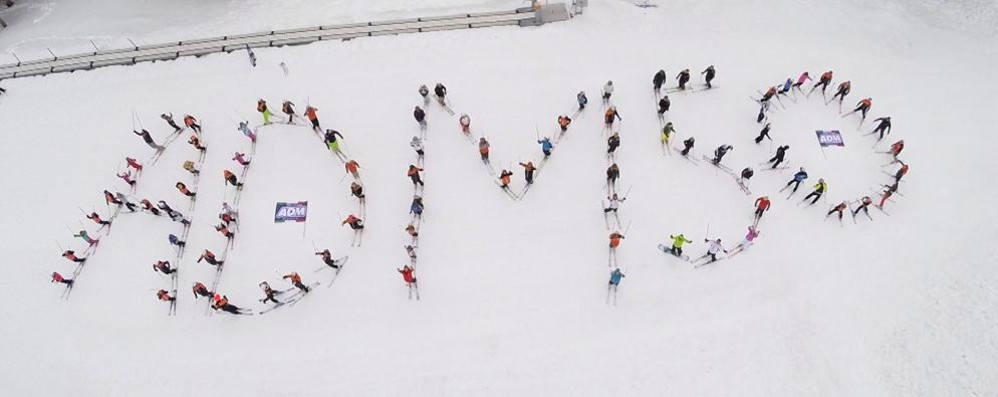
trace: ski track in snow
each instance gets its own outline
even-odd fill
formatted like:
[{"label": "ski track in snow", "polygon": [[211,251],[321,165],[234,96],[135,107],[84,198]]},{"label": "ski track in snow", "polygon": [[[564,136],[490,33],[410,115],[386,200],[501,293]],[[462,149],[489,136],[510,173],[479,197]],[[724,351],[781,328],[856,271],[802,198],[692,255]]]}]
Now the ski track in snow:
[{"label": "ski track in snow", "polygon": [[[998,367],[996,250],[986,239],[998,232],[995,188],[979,170],[992,168],[995,81],[983,78],[974,86],[954,83],[953,77],[986,75],[998,61],[979,36],[925,27],[911,14],[858,4],[715,4],[680,0],[642,9],[625,2],[596,3],[570,22],[529,29],[503,28],[384,37],[257,51],[258,67],[251,68],[244,52],[1,82],[0,129],[6,132],[0,160],[10,192],[0,204],[5,215],[7,299],[1,300],[0,381],[9,395],[540,395],[998,395]],[[306,127],[265,126],[241,204],[236,246],[227,259],[221,287],[234,304],[256,309],[261,279],[283,289],[280,275],[297,270],[308,282],[325,281],[310,242],[352,259],[333,287],[259,318],[204,314],[204,300],[195,303],[188,289],[194,280],[210,281],[211,268],[193,262],[204,247],[218,252],[224,241],[212,227],[225,192],[220,176],[236,150],[248,152],[248,140],[234,129],[238,120],[259,120],[253,104],[261,97],[277,108],[282,99],[318,107],[321,125],[344,133],[344,149],[361,162],[369,219],[362,248],[349,248],[353,231],[339,223],[356,205],[340,164]],[[151,150],[131,133],[133,108],[159,143],[171,130],[155,115],[192,113],[202,122],[209,148],[193,214],[172,183],[189,178],[180,166],[194,151],[179,141],[141,175],[137,198],[163,199],[194,220],[181,270],[177,317],[168,317],[153,292],[167,284],[148,264],[176,255],[165,239],[180,224],[142,214],[122,214],[85,268],[69,302],[57,299],[61,289],[46,283],[50,271],[72,272],[51,241],[83,251],[66,233],[81,217],[76,207],[103,211],[100,190],[125,190],[115,175],[125,155],[147,160]],[[524,201],[511,201],[481,168],[477,148],[460,135],[456,119],[432,103],[427,112],[425,234],[421,234],[418,277],[424,299],[408,302],[397,269],[409,261],[399,242],[411,198],[409,138],[419,133],[410,111],[421,102],[415,87],[444,82],[455,114],[469,113],[475,131],[488,136],[495,168],[540,157],[534,130],[554,134],[557,116],[573,108],[575,92],[586,90],[590,108],[574,120]],[[308,18],[273,7],[262,20],[263,2],[233,12],[228,4],[209,5],[198,15],[189,4],[164,14],[151,5],[118,26],[66,22],[74,7],[51,1],[53,9],[37,26],[11,28],[0,35],[0,48],[42,52],[41,30],[54,37],[111,37],[148,24],[148,39],[325,24],[318,9]],[[854,85],[843,109],[870,95],[875,103],[862,132],[856,115],[841,119],[836,106],[820,104],[820,93],[771,113],[774,144],[790,143],[787,172],[760,172],[772,148],[754,144],[757,106],[744,98],[807,69],[815,77],[828,68]],[[717,91],[672,94],[673,146],[695,135],[697,156],[727,142],[736,148],[722,161],[736,170],[751,164],[757,171],[746,197],[723,171],[661,153],[650,77],[664,67],[669,87],[682,67],[696,74],[710,63],[718,67]],[[620,284],[618,306],[605,305],[607,230],[594,203],[604,195],[606,145],[598,90],[609,78],[615,82],[614,103],[621,112],[620,187],[635,186],[620,210],[623,222],[634,221],[617,255],[628,276]],[[912,167],[894,202],[855,223],[821,222],[831,204],[857,198],[888,178],[877,170],[890,158],[872,152],[905,138],[904,158]],[[743,254],[696,270],[655,248],[680,231],[695,242],[685,250],[693,259],[703,254],[706,228],[729,249],[743,238],[756,196],[767,193],[774,203],[758,227],[764,234]],[[273,202],[310,200],[308,226],[273,223]],[[360,18],[423,13],[390,11],[413,4],[397,1],[371,6],[348,2],[338,14]],[[870,119],[891,115],[895,128],[882,146],[871,151]],[[826,201],[811,207],[795,206],[820,176],[830,183]],[[789,202],[778,191],[800,164],[812,175]],[[420,9],[502,8],[506,3],[438,0]],[[815,129],[840,129],[846,148],[817,149]],[[97,15],[110,15],[105,2],[91,5]],[[514,192],[522,190],[522,173],[514,172]],[[225,16],[212,28],[207,15]]]}]

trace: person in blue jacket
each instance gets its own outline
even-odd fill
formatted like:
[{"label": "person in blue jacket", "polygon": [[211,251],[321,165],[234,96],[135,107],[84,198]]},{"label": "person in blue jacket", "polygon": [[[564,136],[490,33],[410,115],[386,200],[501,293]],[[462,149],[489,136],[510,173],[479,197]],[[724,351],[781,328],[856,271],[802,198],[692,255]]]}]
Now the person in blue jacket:
[{"label": "person in blue jacket", "polygon": [[549,138],[545,136],[545,138],[538,140],[536,143],[541,144],[541,148],[545,158],[549,157],[551,154],[553,149],[553,145]]},{"label": "person in blue jacket", "polygon": [[168,239],[171,245],[175,245],[179,247],[184,247],[186,243],[178,238],[177,236],[173,234],[169,234]]},{"label": "person in blue jacket", "polygon": [[794,175],[792,180],[787,183],[785,187],[781,191],[781,192],[785,190],[791,186],[789,185],[794,185],[792,193],[796,192],[802,182],[808,178],[808,174],[807,174],[802,166],[799,171]]},{"label": "person in blue jacket", "polygon": [[620,282],[623,277],[626,277],[619,268],[616,268],[611,272],[609,282],[609,286],[616,289]]},{"label": "person in blue jacket", "polygon": [[410,209],[410,213],[416,217],[420,217],[423,212],[424,207],[422,197],[418,196],[414,196]]},{"label": "person in blue jacket", "polygon": [[579,112],[581,112],[585,107],[588,102],[588,99],[586,95],[583,91],[580,91],[577,95],[577,101],[579,105]]}]

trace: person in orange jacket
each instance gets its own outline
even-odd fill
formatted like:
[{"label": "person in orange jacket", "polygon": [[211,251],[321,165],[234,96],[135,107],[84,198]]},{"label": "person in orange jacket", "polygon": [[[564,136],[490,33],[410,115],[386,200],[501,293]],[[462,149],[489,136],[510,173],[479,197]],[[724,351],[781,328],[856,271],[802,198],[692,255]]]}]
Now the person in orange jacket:
[{"label": "person in orange jacket", "polygon": [[240,182],[239,183],[235,174],[228,170],[223,170],[223,176],[227,184],[231,184],[236,187],[239,188],[243,187],[243,183]]},{"label": "person in orange jacket", "polygon": [[194,131],[199,134],[201,133],[201,126],[197,122],[196,117],[195,119],[192,115],[186,114],[183,119],[186,126]]},{"label": "person in orange jacket", "polygon": [[359,218],[351,214],[346,218],[342,221],[341,225],[348,225],[354,230],[360,230],[364,228],[363,221]]},{"label": "person in orange jacket", "polygon": [[846,81],[841,83],[840,83],[835,94],[834,94],[832,99],[828,101],[830,102],[836,98],[839,98],[841,104],[844,100],[845,96],[847,96],[851,91],[851,81]]},{"label": "person in orange jacket", "polygon": [[311,106],[307,106],[305,112],[306,117],[310,122],[314,131],[320,132],[322,131],[320,125],[319,120],[317,116],[317,108]]},{"label": "person in orange jacket", "polygon": [[173,302],[177,299],[176,298],[170,295],[166,290],[160,289],[156,294],[159,300],[166,302]]},{"label": "person in orange jacket", "polygon": [[624,235],[623,235],[618,232],[614,232],[609,235],[609,246],[611,249],[615,249],[620,245],[621,239],[625,239]]},{"label": "person in orange jacket", "polygon": [[407,175],[411,180],[414,185],[425,185],[421,178],[419,172],[424,169],[411,164],[407,171]]},{"label": "person in orange jacket", "polygon": [[824,96],[827,88],[831,82],[833,77],[833,72],[834,71],[830,70],[825,72],[820,76],[819,81],[814,84],[808,94],[808,97],[816,89],[820,86],[823,97]]},{"label": "person in orange jacket", "polygon": [[293,272],[285,275],[281,279],[289,280],[293,285],[304,293],[307,293],[311,290],[307,286],[302,283],[301,276],[297,272]]},{"label": "person in orange jacket", "polygon": [[559,125],[562,132],[566,132],[568,128],[568,127],[572,121],[573,120],[566,115],[560,115],[557,120]]}]

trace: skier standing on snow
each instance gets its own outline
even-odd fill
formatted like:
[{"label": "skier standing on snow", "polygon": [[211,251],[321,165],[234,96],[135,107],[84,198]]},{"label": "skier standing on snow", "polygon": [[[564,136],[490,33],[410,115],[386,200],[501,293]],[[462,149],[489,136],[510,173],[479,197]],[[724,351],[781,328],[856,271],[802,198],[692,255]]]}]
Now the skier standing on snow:
[{"label": "skier standing on snow", "polygon": [[490,145],[486,138],[484,136],[479,139],[478,146],[480,157],[483,162],[488,163],[489,159]]},{"label": "skier standing on snow", "polygon": [[846,81],[841,83],[840,83],[835,94],[834,94],[832,99],[828,102],[834,101],[839,96],[840,105],[844,100],[845,96],[847,96],[851,91],[851,81]]},{"label": "skier standing on snow", "polygon": [[160,216],[160,210],[153,206],[151,202],[147,199],[144,199],[140,201],[142,208],[142,209],[156,216]]},{"label": "skier standing on snow", "polygon": [[96,212],[92,212],[91,214],[84,216],[88,219],[91,220],[97,224],[101,225],[101,227],[106,226],[112,224],[110,223],[112,222],[103,220]]},{"label": "skier standing on snow", "polygon": [[531,160],[526,163],[520,163],[518,164],[524,168],[524,174],[525,180],[528,185],[532,184],[534,179],[534,173],[537,169],[532,162]]},{"label": "skier standing on snow", "polygon": [[795,89],[801,90],[801,88],[800,88],[806,81],[811,80],[809,73],[810,72],[804,71],[798,78],[796,82],[793,84],[792,88],[797,88]]},{"label": "skier standing on snow", "polygon": [[429,90],[425,84],[421,85],[418,89],[419,95],[423,98],[424,106],[428,106],[429,102],[429,96],[428,98]]},{"label": "skier standing on snow", "polygon": [[660,142],[664,147],[668,147],[671,136],[675,131],[674,127],[672,122],[667,122],[663,127],[660,133]]},{"label": "skier standing on snow", "polygon": [[344,225],[349,225],[352,230],[359,231],[364,229],[363,221],[359,218],[351,214],[341,222],[341,226]]},{"label": "skier standing on snow", "polygon": [[785,157],[786,151],[790,149],[789,145],[785,145],[777,148],[776,155],[775,153],[774,157],[768,160],[767,163],[773,163],[770,169],[775,169],[779,164],[783,162]]},{"label": "skier standing on snow", "polygon": [[610,106],[605,113],[604,117],[605,127],[608,129],[612,128],[614,121],[618,119],[622,121],[622,118],[617,110],[615,106]]},{"label": "skier standing on snow", "polygon": [[618,132],[614,132],[607,140],[608,148],[607,152],[608,156],[614,155],[615,151],[620,144],[620,137]]},{"label": "skier standing on snow", "polygon": [[883,139],[885,133],[889,135],[891,130],[891,117],[881,117],[873,120],[874,122],[878,123],[873,131],[866,135],[870,135],[879,133],[878,142]]},{"label": "skier standing on snow", "polygon": [[133,130],[133,134],[140,136],[147,145],[152,148],[158,151],[162,151],[165,150],[165,146],[158,145],[151,136],[147,130],[143,129],[142,128],[142,132],[140,132]]},{"label": "skier standing on snow", "polygon": [[163,211],[166,212],[169,217],[174,220],[178,218],[183,218],[183,215],[173,209],[164,201],[160,200],[157,204],[158,208]]},{"label": "skier standing on snow", "polygon": [[410,291],[416,286],[417,280],[414,274],[414,269],[407,265],[400,269],[396,269],[403,277],[404,281],[407,285]]},{"label": "skier standing on snow", "polygon": [[196,118],[191,115],[187,114],[183,119],[186,126],[191,129],[195,132],[199,134],[202,132],[201,127],[197,122]]},{"label": "skier standing on snow", "polygon": [[419,172],[424,170],[423,169],[414,165],[410,164],[410,165],[407,171],[407,175],[411,180],[414,185],[426,186],[422,180]]},{"label": "skier standing on snow", "polygon": [[273,115],[268,108],[265,99],[258,99],[257,110],[262,116],[264,125],[270,125],[270,119]]},{"label": "skier standing on snow", "polygon": [[767,102],[761,102],[760,105],[760,109],[757,116],[757,123],[761,123],[766,118],[765,114],[769,107],[769,103]]},{"label": "skier standing on snow", "polygon": [[162,301],[167,302],[174,302],[176,299],[176,297],[170,296],[168,291],[161,289],[157,291],[157,298]]},{"label": "skier standing on snow", "polygon": [[844,210],[848,207],[847,203],[844,201],[837,205],[827,212],[826,217],[827,218],[833,213],[837,212],[838,214],[838,218],[841,222],[842,219]]},{"label": "skier standing on snow", "polygon": [[792,79],[788,77],[782,85],[777,93],[779,95],[785,95],[790,91],[792,87],[793,81]]},{"label": "skier standing on snow", "polygon": [[748,226],[748,232],[743,240],[735,247],[730,251],[728,257],[733,256],[738,253],[745,250],[751,246],[760,233],[754,226]]},{"label": "skier standing on snow", "polygon": [[901,166],[895,174],[894,173],[895,183],[896,183],[900,182],[903,177],[907,174],[909,167],[907,164],[902,161],[898,161],[901,163]]},{"label": "skier standing on snow", "polygon": [[421,129],[425,130],[427,128],[427,124],[425,119],[426,115],[425,111],[419,106],[415,106],[413,113],[414,117]]},{"label": "skier standing on snow", "polygon": [[780,190],[780,192],[784,191],[792,185],[794,185],[791,195],[797,191],[802,181],[808,178],[808,175],[802,166],[799,170],[793,177],[792,180],[789,181],[784,188]]},{"label": "skier standing on snow", "polygon": [[285,275],[281,278],[287,280],[288,280],[297,288],[304,293],[310,292],[310,290],[307,286],[303,284],[301,277],[297,272],[293,272]]},{"label": "skier standing on snow", "polygon": [[857,103],[857,107],[850,112],[845,115],[850,115],[859,111],[861,112],[862,118],[864,122],[868,112],[872,106],[872,98],[867,97],[863,99]]},{"label": "skier standing on snow", "polygon": [[234,186],[238,188],[244,187],[242,182],[238,182],[236,175],[232,172],[226,169],[227,170],[223,170],[223,177],[226,183]]},{"label": "skier standing on snow", "polygon": [[704,242],[709,244],[707,252],[703,256],[693,261],[695,262],[701,259],[709,257],[709,260],[703,264],[713,263],[717,261],[717,256],[721,251],[728,255],[728,251],[721,246],[721,239],[717,239],[713,240],[704,239]]},{"label": "skier standing on snow", "polygon": [[183,163],[182,168],[190,173],[194,175],[199,175],[200,171],[199,170],[195,168],[195,163],[192,161],[188,160]]},{"label": "skier standing on snow", "polygon": [[690,79],[690,73],[689,69],[683,69],[676,77],[678,81],[678,86],[680,90],[686,90],[686,84]]},{"label": "skier standing on snow", "polygon": [[761,219],[764,213],[770,209],[771,203],[768,196],[761,196],[755,201],[755,205],[756,209],[754,213],[754,223],[758,223]]},{"label": "skier standing on snow", "polygon": [[247,137],[250,138],[251,142],[254,143],[256,142],[256,135],[248,126],[248,121],[240,121],[238,125],[237,129]]},{"label": "skier standing on snow", "polygon": [[365,195],[363,192],[363,186],[355,182],[351,182],[350,191],[351,189],[351,195],[357,197],[359,201],[363,203],[365,200]]},{"label": "skier standing on snow", "polygon": [[183,129],[177,125],[173,119],[173,117],[172,113],[163,113],[160,117],[167,122],[170,127],[174,128],[174,133],[178,133]]},{"label": "skier standing on snow", "polygon": [[131,172],[130,171],[121,173],[115,175],[120,178],[130,186],[135,186],[136,182],[131,176]]},{"label": "skier standing on snow", "polygon": [[808,97],[812,93],[820,86],[823,97],[824,96],[827,88],[831,82],[833,77],[833,72],[834,71],[830,70],[825,72],[820,76],[819,81],[814,84],[808,94]]},{"label": "skier standing on snow", "polygon": [[607,178],[607,185],[608,191],[612,192],[616,191],[616,180],[619,178],[620,174],[619,168],[617,164],[613,162],[608,168],[606,172]]},{"label": "skier standing on snow", "polygon": [[87,258],[85,257],[81,258],[76,256],[75,251],[71,250],[67,250],[63,252],[61,256],[73,262],[78,263],[83,263],[85,262]]},{"label": "skier standing on snow", "polygon": [[215,310],[221,310],[235,315],[244,314],[243,309],[229,303],[227,296],[215,293],[213,300],[212,307]]},{"label": "skier standing on snow", "polygon": [[153,271],[160,272],[167,275],[174,273],[176,269],[171,268],[169,261],[158,261],[152,265]]},{"label": "skier standing on snow", "polygon": [[180,240],[180,238],[173,234],[169,234],[168,236],[168,240],[171,245],[174,245],[180,248],[182,248],[186,246],[186,242],[182,240]]},{"label": "skier standing on snow", "polygon": [[285,100],[282,104],[282,112],[288,116],[288,124],[294,124],[294,119],[296,115],[294,109],[294,105],[291,101]]},{"label": "skier standing on snow", "polygon": [[607,197],[608,203],[607,207],[604,210],[604,214],[611,212],[617,213],[620,205],[627,198],[620,198],[617,193],[613,193],[612,195]]},{"label": "skier standing on snow", "polygon": [[342,134],[335,130],[327,129],[324,136],[324,140],[329,150],[339,157],[342,157],[342,153],[340,149],[339,140],[338,142],[337,137],[344,138]]},{"label": "skier standing on snow", "polygon": [[206,297],[210,298],[213,296],[213,292],[208,290],[208,289],[203,283],[199,282],[195,282],[192,286],[192,291],[196,299],[202,297]]},{"label": "skier standing on snow", "polygon": [[320,256],[323,262],[328,266],[334,269],[339,269],[340,265],[332,258],[332,255],[329,249],[326,249],[320,252],[315,252],[315,255]]},{"label": "skier standing on snow", "polygon": [[143,169],[143,165],[139,163],[136,159],[128,157],[125,158],[127,166],[133,169],[138,173],[141,173]]},{"label": "skier standing on snow", "polygon": [[814,190],[806,196],[801,202],[807,201],[808,198],[814,197],[813,201],[809,204],[811,205],[815,204],[822,196],[827,190],[827,185],[823,179],[824,178],[819,178],[819,182],[814,186]]},{"label": "skier standing on snow", "polygon": [[467,135],[471,134],[470,133],[470,122],[471,124],[470,118],[471,117],[466,114],[462,114],[459,118],[459,124],[461,127],[462,132]]},{"label": "skier standing on snow", "polygon": [[234,232],[228,229],[228,225],[223,222],[213,227],[217,231],[229,240],[232,240],[234,237]]},{"label": "skier standing on snow", "polygon": [[415,195],[410,206],[410,214],[412,214],[414,219],[420,219],[424,209],[424,206],[422,197],[418,195]]},{"label": "skier standing on snow", "polygon": [[610,280],[609,278],[608,288],[612,288],[615,292],[618,287],[623,277],[625,277],[624,273],[618,268],[615,268],[610,274]]},{"label": "skier standing on snow", "polygon": [[898,158],[899,154],[903,151],[905,145],[904,140],[899,140],[891,145],[888,152],[894,159],[891,163],[901,162]]},{"label": "skier standing on snow", "polygon": [[233,157],[232,160],[235,161],[242,166],[246,166],[250,164],[250,161],[245,159],[245,153],[237,152],[235,152]]},{"label": "skier standing on snow", "polygon": [[196,136],[198,135],[190,135],[192,136],[188,139],[188,143],[192,145],[195,149],[201,152],[205,152],[206,151],[206,147],[202,145],[200,139]]},{"label": "skier standing on snow", "polygon": [[360,164],[355,160],[351,159],[344,164],[345,170],[348,173],[358,180],[360,179],[359,172]]},{"label": "skier standing on snow", "polygon": [[98,244],[99,243],[99,239],[95,239],[91,238],[86,230],[80,230],[78,233],[73,235],[73,237],[78,237],[88,244],[88,246],[93,246]]},{"label": "skier standing on snow", "polygon": [[771,99],[776,95],[777,91],[777,90],[775,86],[771,86],[766,92],[758,101],[759,102],[768,104]]},{"label": "skier standing on snow", "polygon": [[621,240],[625,238],[625,236],[618,232],[614,231],[609,236],[609,248],[612,256],[615,252],[616,248],[619,247]]},{"label": "skier standing on snow", "polygon": [[705,70],[701,72],[701,75],[705,75],[705,82],[708,89],[712,89],[712,81],[715,77],[716,72],[714,66],[710,64]]},{"label": "skier standing on snow", "polygon": [[663,118],[665,112],[668,112],[671,106],[671,101],[668,96],[669,95],[665,95],[658,101],[658,108],[657,113],[658,111],[659,118]]},{"label": "skier standing on snow", "polygon": [[546,160],[551,154],[553,150],[554,145],[547,136],[537,141],[538,144],[541,144],[541,148]]},{"label": "skier standing on snow", "polygon": [[506,169],[502,169],[499,178],[499,184],[502,189],[508,189],[511,181],[512,172]]},{"label": "skier standing on snow", "polygon": [[721,145],[716,149],[714,153],[714,158],[710,161],[715,165],[719,165],[726,153],[734,149],[731,145]]},{"label": "skier standing on snow", "polygon": [[317,116],[317,111],[318,109],[312,106],[307,105],[305,112],[306,118],[309,120],[314,131],[319,132],[321,131],[319,120]]},{"label": "skier standing on snow", "polygon": [[203,260],[209,264],[215,266],[222,266],[225,262],[217,260],[215,254],[206,248],[195,263],[199,263]]},{"label": "skier standing on snow", "polygon": [[568,127],[572,121],[573,120],[566,115],[560,115],[557,120],[559,126],[562,133],[564,134],[568,129]]},{"label": "skier standing on snow", "polygon": [[267,281],[263,281],[258,285],[266,296],[260,301],[265,304],[268,302],[273,302],[276,306],[281,304],[275,297],[276,292],[272,288]]},{"label": "skier standing on snow", "polygon": [[771,123],[766,123],[763,128],[755,139],[755,143],[760,144],[763,139],[768,138],[772,141],[772,139],[769,134]]},{"label": "skier standing on snow", "polygon": [[667,76],[665,70],[659,70],[653,77],[653,89],[656,95],[658,95],[662,86],[666,80]]},{"label": "skier standing on snow", "polygon": [[73,279],[68,279],[64,278],[61,274],[57,272],[53,272],[51,275],[51,282],[54,283],[61,283],[66,285],[67,287],[72,285],[74,281]]},{"label": "skier standing on snow", "polygon": [[446,87],[441,83],[437,83],[434,89],[434,92],[437,97],[437,101],[442,107],[446,107],[445,98],[447,91]]},{"label": "skier standing on snow", "polygon": [[587,103],[588,103],[588,99],[584,91],[580,91],[577,95],[577,102],[579,106],[578,111],[579,112],[583,111],[584,110]]},{"label": "skier standing on snow", "polygon": [[416,151],[418,162],[422,162],[425,154],[424,147],[420,138],[414,135],[409,145],[414,149],[415,153]]},{"label": "skier standing on snow", "polygon": [[741,178],[738,182],[743,185],[749,181],[754,174],[754,170],[750,167],[745,167],[741,172]]},{"label": "skier standing on snow", "polygon": [[602,99],[604,105],[608,105],[611,97],[614,90],[613,81],[609,81],[603,86],[603,90]]},{"label": "skier standing on snow", "polygon": [[868,196],[864,196],[860,201],[860,205],[851,213],[854,219],[861,210],[869,217],[869,212],[868,208],[872,203],[872,199]]},{"label": "skier standing on snow", "polygon": [[684,145],[684,149],[680,152],[681,155],[686,156],[687,156],[690,151],[694,146],[695,144],[695,137],[691,137],[683,141]]},{"label": "skier standing on snow", "polygon": [[893,185],[882,185],[886,188],[882,194],[881,200],[877,206],[879,208],[882,210],[886,201],[891,198],[898,188],[898,183],[894,183]]}]

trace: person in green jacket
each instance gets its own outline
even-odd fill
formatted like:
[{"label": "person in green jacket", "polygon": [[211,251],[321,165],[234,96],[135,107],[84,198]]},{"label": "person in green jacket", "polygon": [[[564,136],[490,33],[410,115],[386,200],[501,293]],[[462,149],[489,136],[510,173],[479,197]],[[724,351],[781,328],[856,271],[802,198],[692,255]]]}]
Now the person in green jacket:
[{"label": "person in green jacket", "polygon": [[671,235],[670,234],[670,238],[673,239],[673,245],[671,251],[673,255],[678,256],[682,256],[682,246],[686,243],[692,243],[692,240],[687,239],[683,234],[679,234],[675,236]]}]

